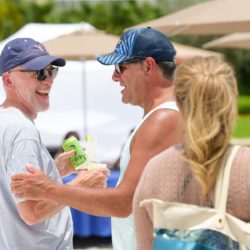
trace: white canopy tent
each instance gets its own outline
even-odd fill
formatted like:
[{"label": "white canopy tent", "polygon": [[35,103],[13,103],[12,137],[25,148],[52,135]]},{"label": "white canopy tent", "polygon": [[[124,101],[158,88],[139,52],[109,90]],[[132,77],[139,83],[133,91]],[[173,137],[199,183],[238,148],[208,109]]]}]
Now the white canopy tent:
[{"label": "white canopy tent", "polygon": [[[122,147],[130,131],[138,122],[142,116],[142,110],[136,107],[122,104],[119,84],[112,81],[111,77],[113,70],[113,66],[105,66],[95,61],[86,61],[85,66],[87,95],[88,119],[88,133],[92,135],[96,141],[97,155],[97,160],[103,162],[115,160],[119,155]],[[79,132],[83,137],[83,118],[82,71],[82,63],[75,61],[68,61],[66,66],[60,69],[58,76],[55,80],[50,96],[50,108],[48,111],[39,113],[38,117],[35,121],[45,145],[50,148],[60,147],[64,136],[68,131],[75,130]],[[0,51],[7,41],[19,37],[31,37],[41,42],[55,38],[55,37],[82,29],[94,29],[91,25],[85,24],[33,24],[27,25],[7,39],[0,43]],[[0,101],[3,101],[5,95],[1,83],[0,90]]]},{"label": "white canopy tent", "polygon": [[80,30],[95,30],[95,27],[88,23],[83,22],[81,23],[72,23],[60,24],[38,23],[30,23],[25,25],[19,30],[4,40],[0,42],[0,50],[3,50],[2,49],[7,42],[13,39],[20,37],[29,37],[41,42],[43,42],[54,38],[62,35],[74,32]]}]

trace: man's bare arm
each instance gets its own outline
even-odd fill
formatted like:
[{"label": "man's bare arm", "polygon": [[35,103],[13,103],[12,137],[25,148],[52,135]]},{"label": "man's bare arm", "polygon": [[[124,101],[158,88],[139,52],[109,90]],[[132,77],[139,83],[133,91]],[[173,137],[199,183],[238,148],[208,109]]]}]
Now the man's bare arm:
[{"label": "man's bare arm", "polygon": [[[30,225],[38,223],[49,218],[61,210],[64,206],[53,200],[46,199],[42,200],[29,200],[22,202],[17,205],[19,213],[21,217],[25,222],[25,223]],[[101,188],[106,187],[107,177],[109,173],[109,169],[102,167],[104,168],[95,169],[88,171],[83,171],[79,172],[77,177],[67,184],[77,186],[82,186],[94,188]],[[45,175],[35,168],[28,168],[31,174],[35,175],[39,178]]]},{"label": "man's bare arm", "polygon": [[[15,192],[17,197],[25,197],[35,199],[40,195],[44,198],[56,201],[56,202],[73,207],[84,212],[102,216],[107,216],[126,217],[132,212],[132,201],[134,193],[140,177],[148,160],[168,147],[177,143],[178,141],[178,134],[179,128],[177,127],[179,116],[177,112],[168,110],[155,111],[143,124],[136,134],[131,145],[131,156],[127,170],[122,181],[117,188],[109,188],[101,190],[67,186],[52,182],[45,176],[43,176],[43,181],[37,179],[19,175],[20,179],[20,188],[13,187],[13,191]],[[17,184],[17,178],[15,183]]]},{"label": "man's bare arm", "polygon": [[31,225],[36,224],[51,217],[52,216],[62,209],[65,206],[55,202],[49,200],[37,201],[28,200],[30,201],[25,201],[18,204],[17,206],[20,216],[26,224]]}]

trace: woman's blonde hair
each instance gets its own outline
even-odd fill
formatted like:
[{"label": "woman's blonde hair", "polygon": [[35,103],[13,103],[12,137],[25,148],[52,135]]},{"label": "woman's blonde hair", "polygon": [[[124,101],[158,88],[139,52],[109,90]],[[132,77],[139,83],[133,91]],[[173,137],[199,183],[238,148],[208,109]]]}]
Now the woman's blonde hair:
[{"label": "woman's blonde hair", "polygon": [[196,57],[179,65],[176,70],[174,78],[175,94],[177,102],[182,112],[184,123],[185,132],[184,137],[184,157],[190,164],[192,170],[201,186],[203,195],[206,195],[211,189],[215,182],[222,158],[230,142],[234,122],[237,112],[237,93],[238,95],[237,84],[233,70],[227,63],[216,57]]}]

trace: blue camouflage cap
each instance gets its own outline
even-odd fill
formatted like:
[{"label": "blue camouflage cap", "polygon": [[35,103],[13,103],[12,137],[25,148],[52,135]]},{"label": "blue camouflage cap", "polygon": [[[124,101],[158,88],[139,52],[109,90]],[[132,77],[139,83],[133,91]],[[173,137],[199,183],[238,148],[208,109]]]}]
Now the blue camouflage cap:
[{"label": "blue camouflage cap", "polygon": [[176,51],[172,43],[167,36],[160,32],[154,29],[148,27],[146,28],[139,28],[131,29],[125,32],[120,38],[115,48],[114,52],[108,54],[102,55],[97,57],[97,60],[101,63],[107,65],[120,64],[135,58],[144,58],[151,57],[158,61],[174,61],[175,59]]}]

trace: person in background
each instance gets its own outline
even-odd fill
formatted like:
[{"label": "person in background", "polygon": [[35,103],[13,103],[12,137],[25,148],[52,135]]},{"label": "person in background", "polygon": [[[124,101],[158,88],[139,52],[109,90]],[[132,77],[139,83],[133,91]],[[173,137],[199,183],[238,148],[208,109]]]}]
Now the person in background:
[{"label": "person in background", "polygon": [[[135,218],[137,245],[137,250],[151,250],[153,238],[152,210],[148,207],[140,207],[140,202],[145,199],[155,198],[170,202],[177,202],[209,207],[213,207],[214,201],[214,187],[217,175],[223,158],[230,144],[235,119],[237,112],[237,83],[232,68],[226,63],[220,59],[215,57],[206,57],[208,58],[197,57],[179,65],[175,73],[174,82],[176,100],[178,104],[183,121],[183,143],[175,146],[171,147],[149,161],[141,178],[136,190],[133,205]],[[247,147],[240,147],[233,162],[227,206],[227,212],[245,221],[250,221],[250,201],[249,197],[250,187],[250,183],[249,179],[250,173],[250,149]]]},{"label": "person in background", "polygon": [[[0,195],[1,199],[0,206],[1,215],[0,234],[1,250],[13,250],[34,249],[38,250],[51,249],[60,249],[69,250],[73,249],[72,242],[73,231],[71,217],[69,208],[55,201],[46,199],[38,199],[37,201],[25,199],[16,199],[10,189],[10,179],[13,174],[18,173],[27,172],[25,165],[37,166],[30,171],[34,174],[41,171],[50,177],[55,182],[61,183],[60,175],[54,162],[42,141],[39,133],[35,126],[34,120],[39,112],[49,109],[49,96],[53,81],[58,72],[58,67],[65,66],[65,59],[56,57],[49,54],[42,44],[30,38],[17,38],[7,43],[3,49],[0,56],[0,73],[6,95],[4,102],[0,106],[0,174],[1,178],[0,185]],[[79,173],[77,178],[69,184],[73,185],[84,185],[86,173]],[[95,182],[96,176],[87,173],[89,179]]]},{"label": "person in background", "polygon": [[112,216],[112,242],[114,250],[136,250],[135,239],[134,224],[132,210],[132,204],[134,192],[146,164],[152,157],[158,154],[170,146],[176,144],[179,139],[178,135],[179,127],[179,115],[174,96],[172,78],[176,66],[175,61],[176,52],[170,40],[163,33],[151,28],[137,28],[126,31],[121,37],[114,51],[108,54],[98,57],[97,60],[104,65],[114,65],[115,67],[112,77],[113,80],[121,85],[122,102],[128,104],[139,106],[144,110],[144,116],[142,120],[134,130],[128,139],[122,153],[120,167],[120,176],[117,187],[98,190],[74,187],[54,182],[42,173],[30,174],[20,174],[13,177],[12,190],[18,198],[24,197],[36,200],[39,199],[46,199],[55,201],[70,206],[87,213],[102,216]]}]

